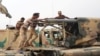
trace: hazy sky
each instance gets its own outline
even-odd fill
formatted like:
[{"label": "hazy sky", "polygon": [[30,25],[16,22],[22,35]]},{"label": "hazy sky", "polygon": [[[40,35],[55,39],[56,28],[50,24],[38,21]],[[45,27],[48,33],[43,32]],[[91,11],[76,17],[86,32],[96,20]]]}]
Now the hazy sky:
[{"label": "hazy sky", "polygon": [[25,17],[26,19],[26,20],[31,17],[34,12],[40,12],[40,18],[53,17],[57,16],[57,11],[61,10],[63,13],[65,15],[72,18],[77,17],[100,17],[100,0],[3,0],[2,3],[5,7],[6,6],[9,12],[12,16],[12,19],[10,19],[6,17],[4,16],[6,15],[0,14],[0,29],[5,29],[5,26],[6,24],[15,25],[18,20],[22,17]]}]

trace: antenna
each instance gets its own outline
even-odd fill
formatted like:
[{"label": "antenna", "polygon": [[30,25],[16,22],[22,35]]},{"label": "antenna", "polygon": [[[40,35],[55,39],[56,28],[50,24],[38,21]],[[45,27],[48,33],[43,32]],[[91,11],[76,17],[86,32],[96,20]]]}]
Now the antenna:
[{"label": "antenna", "polygon": [[52,10],[52,16],[54,16],[54,0],[51,0]]}]

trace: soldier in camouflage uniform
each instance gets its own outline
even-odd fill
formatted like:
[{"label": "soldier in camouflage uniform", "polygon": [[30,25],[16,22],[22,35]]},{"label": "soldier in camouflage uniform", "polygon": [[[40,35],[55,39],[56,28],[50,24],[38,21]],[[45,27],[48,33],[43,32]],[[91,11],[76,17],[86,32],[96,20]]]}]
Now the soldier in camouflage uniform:
[{"label": "soldier in camouflage uniform", "polygon": [[[37,24],[37,20],[39,16],[39,13],[34,13],[32,17],[33,18],[28,19],[23,25],[20,30],[20,36],[21,40],[19,44],[19,48],[21,48],[25,47],[26,44],[28,44],[28,46],[35,46],[32,44],[33,40],[34,42],[37,37],[37,35],[35,29],[35,28]],[[27,32],[29,25],[30,27],[30,33],[28,39],[27,36]],[[34,36],[34,38],[31,37]]]},{"label": "soldier in camouflage uniform", "polygon": [[21,26],[25,23],[24,22],[25,18],[23,17],[17,22],[15,30],[16,30],[16,31],[14,35],[14,38],[11,42],[8,48],[6,49],[10,49],[13,42],[15,42],[18,36],[19,36]]}]

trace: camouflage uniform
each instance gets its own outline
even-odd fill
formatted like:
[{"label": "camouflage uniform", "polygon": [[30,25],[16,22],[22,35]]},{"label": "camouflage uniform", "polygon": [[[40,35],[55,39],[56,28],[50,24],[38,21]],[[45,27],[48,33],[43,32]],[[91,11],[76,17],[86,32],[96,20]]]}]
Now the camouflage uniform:
[{"label": "camouflage uniform", "polygon": [[17,41],[16,40],[19,35],[20,29],[21,27],[24,23],[20,21],[18,21],[16,25],[16,29],[15,36],[13,41]]},{"label": "camouflage uniform", "polygon": [[[21,27],[21,29],[20,29],[20,38],[21,38],[21,41],[19,47],[24,47],[25,45],[30,40],[31,43],[34,40],[37,38],[37,35],[35,30],[35,27],[36,27],[36,23],[33,22],[37,22],[31,18],[31,19],[29,19],[23,24],[23,26]],[[29,38],[27,38],[27,30],[28,30],[28,28],[30,26],[30,34],[29,34]],[[34,38],[31,37],[34,36]],[[31,39],[31,40],[30,39]],[[21,46],[22,45],[22,46]]]}]

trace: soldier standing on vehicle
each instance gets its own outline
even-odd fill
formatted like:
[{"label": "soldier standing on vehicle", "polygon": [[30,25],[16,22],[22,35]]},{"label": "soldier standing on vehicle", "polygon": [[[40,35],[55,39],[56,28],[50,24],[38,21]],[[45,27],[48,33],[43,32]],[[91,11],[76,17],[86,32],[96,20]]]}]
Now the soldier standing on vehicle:
[{"label": "soldier standing on vehicle", "polygon": [[18,36],[19,36],[21,26],[25,23],[24,22],[25,18],[23,16],[17,23],[15,29],[16,31],[14,35],[14,38],[11,42],[8,48],[6,49],[10,49],[13,42],[15,42]]},{"label": "soldier standing on vehicle", "polygon": [[[62,14],[62,11],[58,11],[58,16],[54,18],[57,19],[66,19],[64,18],[70,19],[70,18]],[[69,25],[72,23],[67,23],[67,26],[65,26],[65,30],[67,30],[68,31],[71,26]]]},{"label": "soldier standing on vehicle", "polygon": [[[30,46],[35,46],[32,44],[33,40],[34,42],[37,37],[38,37],[35,30],[37,23],[36,24],[38,17],[39,19],[39,13],[34,13],[32,17],[27,20],[22,26],[20,31],[20,35],[21,41],[19,44],[19,48],[21,48],[25,47],[26,43],[27,44]],[[27,36],[27,31],[29,27],[30,25],[30,33],[28,39]],[[34,38],[31,37],[34,36]]]}]

